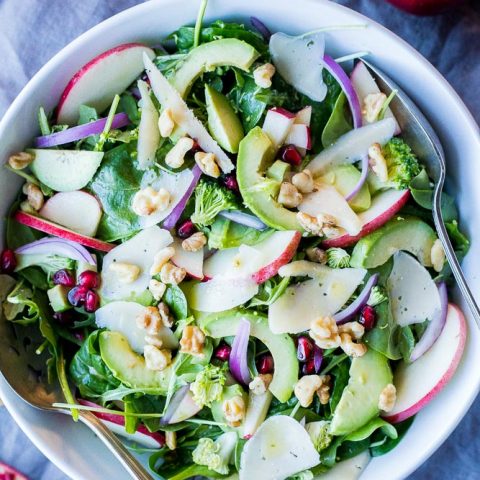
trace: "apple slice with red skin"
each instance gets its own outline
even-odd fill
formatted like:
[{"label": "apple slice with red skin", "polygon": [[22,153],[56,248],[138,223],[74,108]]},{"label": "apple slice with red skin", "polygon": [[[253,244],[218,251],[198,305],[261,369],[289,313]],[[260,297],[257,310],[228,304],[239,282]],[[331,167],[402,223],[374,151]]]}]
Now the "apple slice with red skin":
[{"label": "apple slice with red skin", "polygon": [[307,126],[310,126],[312,113],[312,107],[310,106],[306,106],[297,112],[295,116],[294,124],[303,124]]},{"label": "apple slice with red skin", "polygon": [[206,277],[211,278],[222,275],[232,278],[241,278],[250,275],[257,284],[263,283],[272,277],[276,275],[279,269],[290,261],[294,255],[301,239],[301,233],[297,231],[280,231],[274,233],[261,242],[251,247],[242,245],[241,247],[221,250],[210,257],[205,261],[204,268],[204,273]]},{"label": "apple slice with red skin", "polygon": [[269,110],[268,109],[262,128],[263,130],[268,136],[277,150],[284,142],[295,120],[296,115],[280,107],[275,107]]},{"label": "apple slice with red skin", "polygon": [[24,225],[48,234],[76,242],[84,246],[101,251],[108,252],[116,246],[110,243],[104,242],[100,240],[80,234],[47,220],[25,212],[17,211],[13,216],[14,220]]},{"label": "apple slice with red skin", "polygon": [[[162,448],[165,444],[165,435],[161,432],[151,432],[142,424],[138,425],[136,432],[132,434],[125,432],[125,417],[122,415],[117,415],[112,413],[92,411],[92,413],[98,418],[113,432],[129,440],[140,444],[148,448]],[[103,408],[102,406],[83,399],[78,399],[78,404],[95,408]]]},{"label": "apple slice with red skin", "polygon": [[41,217],[65,227],[71,229],[79,234],[91,237],[95,235],[102,215],[102,210],[100,204],[94,196],[84,191],[74,191],[70,192],[59,192],[52,196],[45,204],[39,212]]},{"label": "apple slice with red skin", "polygon": [[394,381],[397,390],[395,406],[391,412],[386,413],[383,417],[391,423],[399,423],[416,414],[423,408],[441,391],[454,375],[462,356],[466,339],[466,322],[462,312],[455,304],[449,304],[446,322],[441,334],[431,348],[413,363],[402,363],[395,372]]},{"label": "apple slice with red skin", "polygon": [[373,199],[369,209],[359,214],[358,216],[362,224],[362,229],[357,235],[353,236],[346,234],[346,233],[338,237],[328,239],[322,242],[322,246],[325,248],[339,247],[343,248],[355,244],[363,237],[378,229],[394,216],[407,202],[410,197],[410,190],[397,190],[391,189],[380,193]]},{"label": "apple slice with red skin", "polygon": [[204,278],[203,270],[204,256],[204,250],[203,248],[194,252],[187,251],[183,249],[181,240],[175,239],[172,246],[175,248],[175,253],[171,260],[173,264],[180,268],[184,268],[189,275],[194,278],[200,280]]},{"label": "apple slice with red skin", "polygon": [[146,53],[152,60],[155,56],[154,51],[145,45],[138,43],[127,43],[113,48],[100,54],[82,67],[71,79],[62,93],[58,106],[57,123],[62,124],[74,125],[78,122],[79,109],[80,105],[88,105],[95,108],[100,113],[109,107],[115,95],[124,91],[141,73],[144,69],[143,60],[143,54]]},{"label": "apple slice with red skin", "polygon": [[29,480],[27,479],[29,478],[22,474],[17,470],[10,466],[2,462],[0,462],[0,479],[5,480]]},{"label": "apple slice with red skin", "polygon": [[311,142],[310,127],[306,125],[302,124],[293,124],[290,129],[286,138],[285,143],[287,145],[293,145],[298,148],[309,150],[311,147]]}]

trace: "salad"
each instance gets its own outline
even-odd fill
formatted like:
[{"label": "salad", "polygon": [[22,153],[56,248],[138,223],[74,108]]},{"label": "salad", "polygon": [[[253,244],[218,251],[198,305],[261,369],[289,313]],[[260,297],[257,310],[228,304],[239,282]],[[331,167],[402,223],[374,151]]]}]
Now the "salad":
[{"label": "salad", "polygon": [[[74,420],[80,409],[89,409],[117,433],[127,438],[133,451],[150,453],[150,468],[164,479],[179,480],[194,477],[256,479],[298,479],[358,477],[371,458],[388,453],[402,440],[416,416],[453,376],[465,344],[466,327],[462,312],[449,301],[447,285],[453,280],[431,216],[433,185],[420,159],[402,137],[402,127],[394,116],[395,92],[381,92],[359,52],[335,59],[328,55],[323,29],[297,36],[272,32],[256,17],[247,25],[220,21],[204,24],[204,1],[195,26],[182,26],[156,47],[135,43],[120,45],[94,58],[72,77],[53,112],[38,111],[40,135],[22,152],[12,153],[4,167],[25,180],[6,220],[5,248],[0,256],[2,317],[20,337],[39,330],[44,340],[33,346],[44,361],[51,382],[60,382],[66,401],[56,406],[71,409]],[[466,254],[470,243],[460,230],[453,198],[443,195],[443,216],[458,257]]]}]

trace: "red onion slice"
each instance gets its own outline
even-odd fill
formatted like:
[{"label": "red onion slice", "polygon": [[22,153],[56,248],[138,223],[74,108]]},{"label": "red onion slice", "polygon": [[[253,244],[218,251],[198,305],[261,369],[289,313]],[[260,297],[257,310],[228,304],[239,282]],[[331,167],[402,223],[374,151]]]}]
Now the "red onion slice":
[{"label": "red onion slice", "polygon": [[268,28],[261,20],[256,17],[252,16],[250,19],[251,25],[263,36],[264,40],[268,42],[272,34]]},{"label": "red onion slice", "polygon": [[236,223],[259,230],[264,230],[268,228],[262,221],[255,216],[236,210],[224,210],[219,213],[219,215]]},{"label": "red onion slice", "polygon": [[347,195],[345,197],[346,200],[349,201],[358,194],[361,189],[366,181],[367,180],[369,164],[369,160],[367,155],[364,155],[361,160],[361,175],[357,183],[351,192]]},{"label": "red onion slice", "polygon": [[250,330],[251,326],[249,321],[242,317],[235,338],[233,342],[229,362],[230,369],[232,374],[237,381],[246,385],[250,382],[251,376],[248,368],[247,357],[248,345],[250,334]]},{"label": "red onion slice", "polygon": [[338,313],[334,315],[334,319],[336,320],[337,324],[343,324],[348,322],[360,312],[362,308],[366,305],[370,295],[371,289],[378,283],[379,274],[373,274],[368,280],[365,286],[362,291],[356,299],[346,308]]},{"label": "red onion slice", "polygon": [[315,344],[314,347],[314,357],[313,355],[314,363],[315,373],[319,373],[323,362],[323,350]]},{"label": "red onion slice", "polygon": [[355,129],[362,126],[362,118],[360,102],[349,77],[338,63],[333,58],[326,54],[323,57],[324,66],[340,85],[346,96],[352,113],[353,125]]},{"label": "red onion slice", "polygon": [[440,299],[440,309],[428,325],[425,331],[413,350],[410,357],[410,362],[413,362],[420,358],[423,354],[427,352],[439,337],[443,329],[446,322],[448,307],[448,296],[445,282],[441,282],[438,286],[438,288]]},{"label": "red onion slice", "polygon": [[185,209],[186,205],[199,181],[202,174],[202,172],[197,164],[192,168],[193,178],[191,183],[184,195],[180,200],[166,219],[164,220],[163,225],[164,228],[169,230],[175,227],[182,214]]},{"label": "red onion slice", "polygon": [[[35,138],[34,143],[35,147],[44,148],[65,144],[80,140],[89,136],[102,133],[108,118],[103,118],[89,123],[66,129],[66,130]],[[114,129],[124,127],[130,123],[129,119],[126,113],[118,113],[113,118],[111,129]]]},{"label": "red onion slice", "polygon": [[66,257],[78,261],[87,263],[91,265],[96,265],[96,261],[87,249],[81,245],[75,242],[54,237],[47,237],[19,247],[15,252],[17,254],[51,254]]}]

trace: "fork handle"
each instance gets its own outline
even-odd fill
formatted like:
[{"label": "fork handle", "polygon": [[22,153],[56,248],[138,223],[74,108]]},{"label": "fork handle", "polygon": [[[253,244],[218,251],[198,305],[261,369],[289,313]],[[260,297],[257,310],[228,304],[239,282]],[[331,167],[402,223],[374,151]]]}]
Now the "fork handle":
[{"label": "fork handle", "polygon": [[132,479],[139,480],[152,480],[152,477],[139,461],[132,455],[118,438],[107,426],[90,411],[83,410],[79,410],[79,420],[91,429],[119,461],[130,475]]}]

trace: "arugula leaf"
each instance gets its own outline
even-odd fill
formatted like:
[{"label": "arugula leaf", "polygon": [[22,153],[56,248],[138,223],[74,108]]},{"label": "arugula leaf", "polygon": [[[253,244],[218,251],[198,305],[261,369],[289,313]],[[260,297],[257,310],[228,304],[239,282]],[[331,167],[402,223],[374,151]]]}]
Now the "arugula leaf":
[{"label": "arugula leaf", "polygon": [[[24,285],[23,281],[20,281],[6,298],[3,304],[3,311],[6,319],[14,323],[24,326],[35,323],[40,318],[40,312],[37,304],[33,299],[34,294],[32,290]],[[16,318],[20,315],[24,315],[20,318]]]},{"label": "arugula leaf", "polygon": [[90,334],[73,358],[71,363],[69,372],[72,379],[77,386],[82,396],[85,397],[96,398],[109,391],[115,389],[120,386],[120,381],[115,378],[104,362],[100,354],[98,341],[101,331],[97,330]]},{"label": "arugula leaf", "polygon": [[321,139],[323,147],[326,148],[334,143],[341,136],[352,129],[352,124],[346,115],[346,109],[347,101],[346,96],[342,90],[336,101],[332,112],[322,133]]},{"label": "arugula leaf", "polygon": [[217,217],[217,218],[210,228],[204,230],[208,237],[208,244],[209,248],[223,249],[237,247],[242,244],[249,245],[254,245],[262,241],[268,237],[273,233],[272,229],[260,231],[231,221],[222,217]]},{"label": "arugula leaf", "polygon": [[268,280],[260,285],[259,293],[251,299],[249,303],[248,308],[257,307],[267,307],[276,301],[285,291],[291,281],[291,277],[280,278],[279,275]]}]

